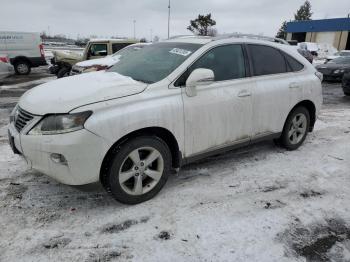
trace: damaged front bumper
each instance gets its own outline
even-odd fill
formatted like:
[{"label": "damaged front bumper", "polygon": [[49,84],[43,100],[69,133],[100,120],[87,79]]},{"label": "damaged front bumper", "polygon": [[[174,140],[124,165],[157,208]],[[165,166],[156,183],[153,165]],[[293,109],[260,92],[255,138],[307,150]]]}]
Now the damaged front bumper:
[{"label": "damaged front bumper", "polygon": [[27,162],[29,167],[49,176],[58,181],[64,184],[73,185],[82,185],[99,181],[100,168],[105,155],[108,151],[108,147],[103,138],[96,135],[85,129],[69,133],[54,135],[29,135],[17,131],[12,121],[8,130],[9,142],[14,152],[23,156]]}]

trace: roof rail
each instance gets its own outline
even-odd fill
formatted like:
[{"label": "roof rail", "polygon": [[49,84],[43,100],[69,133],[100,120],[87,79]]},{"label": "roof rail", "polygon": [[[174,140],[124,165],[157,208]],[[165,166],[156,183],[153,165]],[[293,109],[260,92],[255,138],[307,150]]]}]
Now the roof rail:
[{"label": "roof rail", "polygon": [[216,40],[222,39],[233,38],[245,38],[261,40],[269,41],[282,44],[289,45],[290,45],[286,40],[279,38],[272,37],[260,35],[251,34],[233,33],[231,34],[225,34],[215,37]]},{"label": "roof rail", "polygon": [[190,38],[207,39],[218,40],[232,38],[244,38],[262,40],[278,43],[288,45],[290,45],[286,40],[279,38],[272,37],[260,35],[251,34],[233,33],[231,34],[225,34],[219,35],[215,37],[210,36],[190,35],[178,35],[170,37],[169,39],[183,39]]},{"label": "roof rail", "polygon": [[168,39],[180,39],[184,38],[182,39],[191,38],[204,38],[208,39],[206,38],[212,38],[209,36],[193,35],[175,35],[177,36],[173,36]]}]

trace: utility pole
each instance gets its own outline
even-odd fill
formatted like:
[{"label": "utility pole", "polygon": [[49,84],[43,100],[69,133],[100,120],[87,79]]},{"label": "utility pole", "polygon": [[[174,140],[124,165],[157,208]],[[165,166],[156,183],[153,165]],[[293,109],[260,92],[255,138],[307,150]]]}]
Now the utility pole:
[{"label": "utility pole", "polygon": [[153,31],[154,30],[150,29],[150,42],[153,42]]},{"label": "utility pole", "polygon": [[170,37],[170,11],[171,5],[170,4],[170,0],[169,0],[168,9],[168,40]]},{"label": "utility pole", "polygon": [[136,20],[133,20],[134,28],[134,39],[136,39]]}]

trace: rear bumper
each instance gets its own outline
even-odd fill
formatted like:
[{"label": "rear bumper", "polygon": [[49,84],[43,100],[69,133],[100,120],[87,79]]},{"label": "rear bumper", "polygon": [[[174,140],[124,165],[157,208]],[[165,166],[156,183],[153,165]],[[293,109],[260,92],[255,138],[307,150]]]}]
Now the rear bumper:
[{"label": "rear bumper", "polygon": [[[104,157],[108,150],[108,146],[102,138],[84,129],[70,133],[55,135],[26,135],[18,133],[12,122],[9,128],[9,137],[13,139],[14,148],[25,158],[30,167],[43,173],[64,184],[73,185],[81,185],[99,181],[100,168]],[[52,154],[64,156],[66,163],[54,161]]]}]

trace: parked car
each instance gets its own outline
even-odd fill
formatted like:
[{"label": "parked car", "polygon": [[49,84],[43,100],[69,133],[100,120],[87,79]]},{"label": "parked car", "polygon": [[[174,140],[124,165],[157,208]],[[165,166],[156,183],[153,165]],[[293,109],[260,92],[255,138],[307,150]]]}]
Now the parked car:
[{"label": "parked car", "polygon": [[332,60],[327,63],[316,66],[316,69],[323,74],[323,78],[324,80],[333,81],[342,81],[344,73],[350,70],[350,56],[348,57],[342,57],[336,58]]},{"label": "parked car", "polygon": [[182,166],[197,160],[266,139],[276,139],[280,145],[290,150],[296,150],[304,141],[308,132],[312,132],[322,101],[321,74],[291,46],[265,41],[238,37],[216,38],[189,37],[169,40],[147,46],[137,52],[130,53],[108,70],[83,74],[46,83],[27,91],[20,99],[11,116],[9,128],[9,140],[14,152],[24,155],[31,167],[65,184],[78,185],[100,181],[104,187],[118,201],[129,204],[136,204],[152,198],[161,190],[170,175]]},{"label": "parked car", "polygon": [[10,61],[7,55],[1,55],[0,53],[0,80],[1,80],[13,74],[14,73],[14,69],[12,65],[11,66]]},{"label": "parked car", "polygon": [[78,63],[73,66],[71,71],[71,75],[76,75],[78,74],[90,72],[104,70],[112,66],[118,62],[121,58],[121,57],[130,53],[131,52],[137,51],[150,44],[152,43],[135,43],[137,44],[132,44],[126,47],[125,47],[112,55],[107,56],[103,58],[83,61]]},{"label": "parked car", "polygon": [[344,73],[344,75],[342,81],[342,87],[343,91],[346,96],[350,96],[350,69],[348,72]]},{"label": "parked car", "polygon": [[9,58],[11,63],[14,67],[15,73],[22,75],[26,75],[31,72],[31,68],[40,66],[47,65],[44,54],[43,46],[41,40],[39,33],[16,32],[4,31],[0,31],[0,53],[6,54]]},{"label": "parked car", "polygon": [[56,74],[58,78],[69,76],[73,65],[77,63],[82,61],[96,59],[111,55],[125,47],[132,44],[138,42],[134,40],[118,39],[96,39],[89,41],[82,55],[76,52],[68,51],[52,51],[54,57],[50,60],[52,65],[49,69],[51,74]]},{"label": "parked car", "polygon": [[314,57],[313,56],[311,52],[309,50],[298,48],[297,51],[312,64],[313,62]]},{"label": "parked car", "polygon": [[344,50],[340,51],[335,53],[335,54],[327,56],[326,58],[326,62],[328,62],[336,58],[350,56],[350,50]]}]

